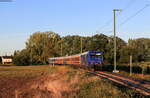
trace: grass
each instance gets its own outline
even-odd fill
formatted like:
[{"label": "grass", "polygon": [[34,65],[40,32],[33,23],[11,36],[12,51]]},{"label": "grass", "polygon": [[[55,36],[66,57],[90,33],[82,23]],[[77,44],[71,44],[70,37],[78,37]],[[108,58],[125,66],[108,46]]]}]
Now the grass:
[{"label": "grass", "polygon": [[148,74],[139,74],[133,73],[130,75],[130,73],[123,71],[121,71],[118,73],[126,76],[129,76],[136,78],[142,79],[150,81],[150,75]]},{"label": "grass", "polygon": [[43,74],[48,74],[53,72],[56,71],[57,68],[55,67],[51,67],[45,66],[41,67],[43,66],[15,66],[11,67],[1,67],[0,70],[0,76],[9,77],[36,77]]},{"label": "grass", "polygon": [[134,91],[124,87],[120,85],[117,85],[110,81],[101,79],[100,78],[90,74],[91,73],[85,73],[83,77],[82,75],[82,79],[80,79],[80,83],[77,84],[80,88],[77,92],[76,98],[122,98],[120,97],[127,98],[132,98],[130,97],[135,96],[135,92]]},{"label": "grass", "polygon": [[128,98],[130,96],[127,94],[125,94],[119,90],[118,89],[118,88],[114,86],[109,82],[105,80],[106,81],[102,80],[95,80],[97,81],[93,81],[86,83],[85,82],[82,86],[81,84],[81,89],[80,89],[78,94],[77,95],[78,98],[102,98],[106,97],[104,98],[117,97],[124,97]]},{"label": "grass", "polygon": [[[13,67],[1,67],[0,70],[0,78],[6,79],[5,78],[5,77],[10,78],[16,78],[18,79],[18,77],[25,78],[29,78],[42,76],[41,79],[35,80],[35,82],[34,83],[33,80],[30,86],[23,86],[26,88],[22,88],[19,84],[18,90],[20,91],[18,96],[22,98],[22,97],[29,98],[33,98],[33,96],[40,96],[40,98],[89,98],[128,98],[135,97],[135,91],[132,90],[121,86],[114,83],[110,81],[104,79],[100,79],[99,77],[92,74],[83,69],[76,69],[69,66],[57,66],[53,67],[47,66],[15,66]],[[14,88],[6,94],[5,93],[10,89],[4,89],[6,90],[2,92],[2,96],[0,93],[0,98],[1,98],[1,96],[6,98],[5,94],[8,97],[12,97],[10,93],[12,92],[12,96],[14,93],[14,89],[16,89],[16,88],[13,83],[15,82],[14,80],[10,82],[11,83],[8,88]],[[2,83],[0,81],[0,85],[2,84],[3,86],[5,88],[0,87],[0,89],[2,89],[6,88],[4,84],[8,84],[9,78],[6,82],[8,82],[8,83]],[[19,83],[25,85],[27,83],[23,83],[26,81],[20,83],[17,79],[17,87]],[[32,81],[29,81],[27,82],[31,82]]]},{"label": "grass", "polygon": [[[68,76],[68,81],[66,82],[70,83],[70,85],[71,89],[75,89],[75,94],[69,94],[68,96],[68,92],[65,96],[67,98],[130,98],[136,96],[135,91],[128,88],[124,87],[120,85],[116,85],[116,84],[108,80],[102,79],[101,79],[98,77],[92,74],[81,69],[73,69],[69,70],[69,72],[67,72],[66,76]],[[71,85],[71,81],[74,81],[73,85],[72,83]],[[78,79],[75,79],[76,78]],[[72,95],[74,96],[71,96]]]},{"label": "grass", "polygon": [[[135,78],[141,78],[139,79],[149,80],[150,82],[150,66],[146,64],[150,64],[146,62],[144,63],[138,64],[134,64],[132,67],[132,75],[131,76]],[[123,75],[127,76],[130,76],[130,66],[128,65],[117,65],[117,70],[121,71],[118,73]],[[113,67],[115,66],[111,65],[104,65],[102,69],[104,70],[102,71],[106,71],[111,72],[113,71]]]}]

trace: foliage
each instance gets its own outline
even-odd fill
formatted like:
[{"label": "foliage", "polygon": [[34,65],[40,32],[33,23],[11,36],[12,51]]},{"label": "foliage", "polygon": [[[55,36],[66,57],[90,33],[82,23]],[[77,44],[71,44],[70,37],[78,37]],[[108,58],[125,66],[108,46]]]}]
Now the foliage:
[{"label": "foliage", "polygon": [[[104,54],[105,58],[108,62],[113,63],[114,53],[114,42],[113,37],[108,37],[108,44],[106,44],[106,47],[104,52],[106,52]],[[126,42],[124,41],[120,38],[116,37],[117,48],[116,46],[117,50],[117,60],[118,62],[120,58],[121,60],[120,54],[121,56],[121,49],[122,49],[126,46]]]},{"label": "foliage", "polygon": [[140,61],[146,61],[150,60],[150,39],[146,38],[140,38],[138,39],[132,40],[130,39],[128,43],[130,47],[134,48],[137,50],[135,51],[136,53],[137,58],[138,56],[137,61],[138,61],[142,62]]},{"label": "foliage", "polygon": [[16,53],[15,51],[14,56],[14,58],[13,63],[17,65],[27,65],[31,64],[35,65],[42,64],[47,64],[47,60],[50,56],[51,57],[59,56],[60,53],[58,53],[60,48],[59,47],[60,40],[60,36],[57,34],[53,32],[37,32],[30,36],[30,37],[26,43],[26,48],[20,52]]},{"label": "foliage", "polygon": [[23,51],[19,51],[15,52],[13,59],[13,63],[17,65],[26,65],[30,64],[30,62],[29,51],[25,49],[21,50]]},{"label": "foliage", "polygon": [[[79,36],[67,36],[62,38],[63,42],[62,41],[63,47],[63,54],[64,56],[69,55],[76,54],[80,53],[81,42],[79,41],[81,41],[81,37]],[[84,45],[84,44],[83,43],[83,45]]]},{"label": "foliage", "polygon": [[[16,51],[14,54],[14,64],[19,65],[27,65],[31,64],[35,65],[42,64],[46,64],[48,63],[47,60],[49,57],[55,57],[71,55],[77,54],[81,53],[81,39],[82,41],[82,52],[91,51],[89,50],[100,51],[104,51],[104,56],[105,60],[111,64],[113,63],[114,53],[114,40],[112,36],[110,36],[110,37],[103,34],[97,34],[93,36],[87,36],[85,37],[77,35],[70,36],[70,35],[62,37],[56,33],[52,32],[36,32],[30,36],[26,43],[26,48],[19,52]],[[118,37],[116,37],[117,45],[117,63],[129,63],[129,58],[131,54],[133,58],[133,62],[149,61],[150,59],[150,39],[146,38],[133,39],[129,39],[129,40],[127,44],[125,41]]]},{"label": "foliage", "polygon": [[26,43],[26,49],[30,51],[28,52],[33,56],[31,57],[42,64],[46,64],[47,58],[50,57],[57,56],[60,54],[56,53],[59,51],[56,49],[59,49],[57,45],[58,45],[58,42],[60,39],[59,35],[53,32],[48,32],[40,33],[42,32],[38,32],[34,33],[33,35],[31,35],[29,39]]}]

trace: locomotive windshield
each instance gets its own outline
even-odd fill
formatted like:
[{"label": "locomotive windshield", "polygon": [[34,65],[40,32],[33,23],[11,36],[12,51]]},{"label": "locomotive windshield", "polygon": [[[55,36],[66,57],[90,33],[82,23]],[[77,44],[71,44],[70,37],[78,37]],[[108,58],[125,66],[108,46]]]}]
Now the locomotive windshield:
[{"label": "locomotive windshield", "polygon": [[100,53],[92,53],[90,56],[91,59],[102,59],[102,54]]}]

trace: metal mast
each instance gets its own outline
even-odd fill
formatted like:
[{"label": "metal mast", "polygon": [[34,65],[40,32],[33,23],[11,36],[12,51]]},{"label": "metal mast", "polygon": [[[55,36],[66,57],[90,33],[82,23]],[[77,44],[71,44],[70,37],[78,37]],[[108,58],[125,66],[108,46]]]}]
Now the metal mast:
[{"label": "metal mast", "polygon": [[82,52],[82,36],[80,40],[81,42],[81,54]]},{"label": "metal mast", "polygon": [[114,68],[113,72],[118,72],[116,69],[116,64],[117,66],[116,61],[116,13],[117,11],[121,11],[121,9],[115,9],[113,10],[114,16]]}]

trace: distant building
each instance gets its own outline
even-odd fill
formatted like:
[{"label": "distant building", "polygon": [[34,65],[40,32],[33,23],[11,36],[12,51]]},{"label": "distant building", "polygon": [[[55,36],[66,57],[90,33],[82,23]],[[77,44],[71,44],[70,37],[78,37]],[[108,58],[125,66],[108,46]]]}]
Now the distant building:
[{"label": "distant building", "polygon": [[12,62],[12,56],[1,56],[1,60],[2,64],[11,64]]}]

